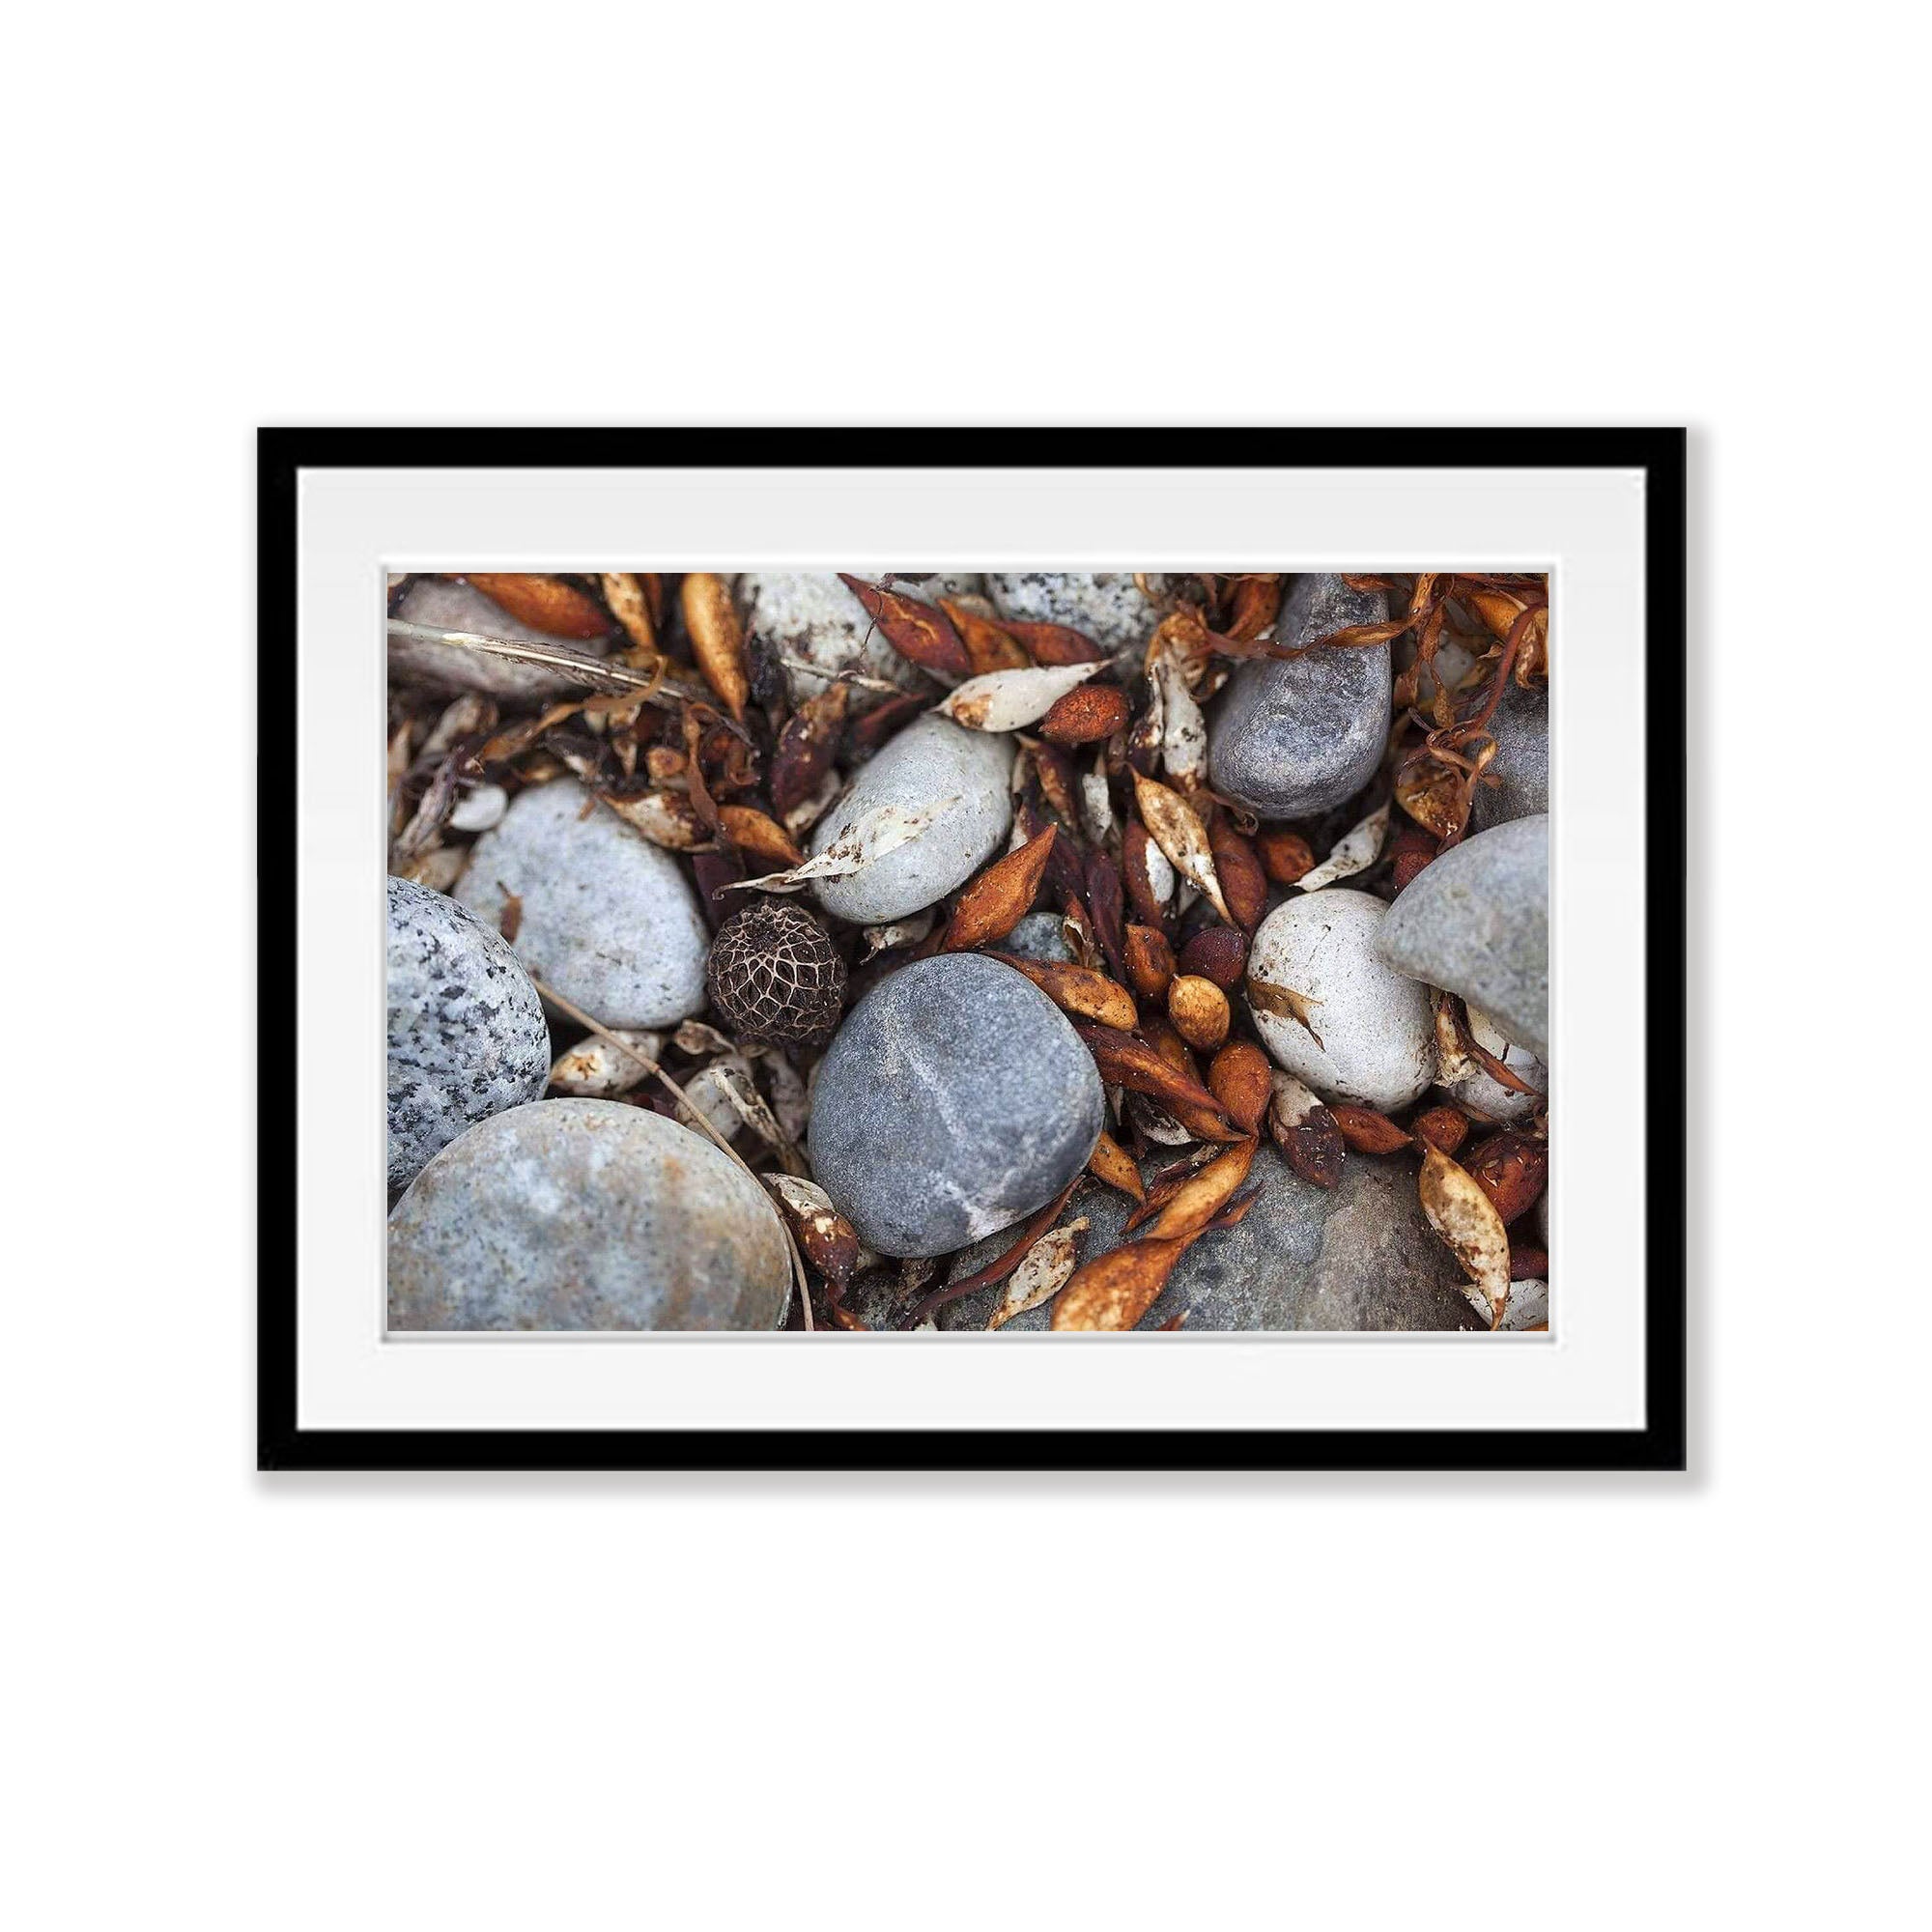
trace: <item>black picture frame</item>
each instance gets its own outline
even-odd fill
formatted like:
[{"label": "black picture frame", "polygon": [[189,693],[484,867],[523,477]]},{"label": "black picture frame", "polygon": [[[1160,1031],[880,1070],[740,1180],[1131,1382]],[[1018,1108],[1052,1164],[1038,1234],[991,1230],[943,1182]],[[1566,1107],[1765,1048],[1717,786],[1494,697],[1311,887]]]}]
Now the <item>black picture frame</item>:
[{"label": "black picture frame", "polygon": [[[1644,1426],[1626,1430],[826,1431],[315,1430],[299,1427],[297,1410],[296,1131],[294,1109],[264,1038],[258,1093],[257,1453],[260,1470],[1684,1470],[1687,1457],[1686,1126],[1682,1071],[1686,1046],[1687,630],[1686,432],[1678,428],[1415,429],[987,429],[946,433],[943,460],[920,458],[936,440],[910,431],[865,429],[381,429],[286,427],[258,432],[258,743],[270,745],[295,714],[298,473],[319,468],[914,467],[929,459],[944,467],[1549,468],[1640,469],[1645,475],[1647,1061]],[[296,934],[293,902],[283,879],[258,883],[258,984],[287,999]],[[297,803],[292,760],[258,758],[258,851],[281,852]]]}]

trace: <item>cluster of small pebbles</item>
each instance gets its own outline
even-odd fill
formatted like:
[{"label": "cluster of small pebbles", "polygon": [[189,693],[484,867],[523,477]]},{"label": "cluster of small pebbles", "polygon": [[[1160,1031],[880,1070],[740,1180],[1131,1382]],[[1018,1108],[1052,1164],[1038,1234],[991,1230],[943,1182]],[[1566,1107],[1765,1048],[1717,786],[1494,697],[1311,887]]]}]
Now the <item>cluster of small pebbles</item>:
[{"label": "cluster of small pebbles", "polygon": [[[1548,614],[1540,579],[855,571],[709,578],[419,576],[391,581],[388,941],[389,1325],[398,1330],[1518,1330],[1548,1324]],[[1487,1249],[1448,1234],[1430,1191],[1475,1186],[1495,1212]]]}]

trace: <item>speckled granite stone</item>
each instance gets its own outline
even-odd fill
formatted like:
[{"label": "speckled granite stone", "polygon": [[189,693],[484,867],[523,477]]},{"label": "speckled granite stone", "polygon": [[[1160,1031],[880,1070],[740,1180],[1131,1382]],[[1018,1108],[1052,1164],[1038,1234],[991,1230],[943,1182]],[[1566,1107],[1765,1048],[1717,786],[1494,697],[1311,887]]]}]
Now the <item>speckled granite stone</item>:
[{"label": "speckled granite stone", "polygon": [[1142,593],[1130,573],[1096,574],[1024,572],[987,574],[986,589],[999,613],[1016,620],[1061,624],[1084,634],[1109,655],[1145,644],[1158,624],[1162,612]]},{"label": "speckled granite stone", "polygon": [[571,779],[558,779],[518,794],[500,823],[478,839],[454,895],[490,925],[499,925],[507,891],[523,899],[513,949],[531,973],[609,1027],[648,1029],[673,1023],[704,1009],[709,937],[691,886],[677,860],[632,830]]},{"label": "speckled granite stone", "polygon": [[429,1163],[389,1217],[388,1321],[393,1330],[773,1329],[782,1321],[789,1285],[788,1250],[776,1210],[761,1186],[709,1141],[660,1115],[617,1101],[562,1098],[514,1108],[471,1128]]},{"label": "speckled granite stone", "polygon": [[885,1256],[938,1255],[1024,1218],[1051,1201],[1087,1161],[1102,1126],[1105,1098],[1093,1060],[1060,1010],[1013,969],[974,953],[936,956],[899,968],[874,987],[847,1016],[817,1072],[809,1135],[813,1175],[868,1246]]},{"label": "speckled granite stone", "polygon": [[[1342,806],[1373,779],[1384,752],[1391,717],[1392,668],[1389,647],[1385,645],[1325,649],[1293,662],[1255,660],[1236,667],[1208,726],[1210,772],[1213,787],[1266,818],[1299,818]],[[1299,647],[1343,628],[1383,621],[1387,613],[1384,593],[1351,591],[1337,575],[1305,574],[1294,579],[1279,618],[1278,635],[1284,643]]]},{"label": "speckled granite stone", "polygon": [[[746,624],[784,656],[817,670],[788,667],[785,673],[794,705],[818,693],[839,671],[852,670],[887,680],[909,692],[934,692],[935,686],[887,640],[850,589],[834,572],[750,572],[738,576],[735,594]],[[924,601],[981,592],[981,581],[976,574],[942,574],[892,579],[891,589]],[[882,701],[880,695],[854,688],[853,712],[863,712]],[[884,571],[854,568],[851,574],[874,582],[886,580]]]},{"label": "speckled granite stone", "polygon": [[[391,638],[388,642],[388,662],[391,677],[443,691],[473,691],[504,699],[532,700],[580,690],[573,682],[539,668],[416,640]],[[510,641],[553,643],[582,655],[604,656],[610,647],[608,640],[554,638],[522,623],[467,582],[422,577],[409,589],[395,614],[409,621],[448,630],[470,632]]]},{"label": "speckled granite stone", "polygon": [[1381,955],[1395,970],[1476,1003],[1504,1036],[1548,1060],[1548,818],[1535,813],[1477,834],[1441,855],[1420,872],[1390,907],[1377,939]]},{"label": "speckled granite stone", "polygon": [[918,810],[952,797],[957,801],[922,834],[848,877],[821,881],[814,892],[827,913],[862,924],[900,919],[937,902],[999,851],[1011,824],[1010,779],[1015,747],[1010,735],[971,731],[929,713],[903,728],[858,774],[850,787],[814,827],[810,842],[812,855],[819,854],[877,808],[888,804]]},{"label": "speckled granite stone", "polygon": [[[1262,1187],[1255,1205],[1237,1227],[1205,1236],[1188,1249],[1139,1327],[1151,1332],[1180,1315],[1189,1332],[1246,1330],[1476,1330],[1485,1326],[1458,1286],[1462,1272],[1451,1252],[1431,1231],[1420,1207],[1415,1157],[1348,1154],[1339,1187],[1323,1191],[1294,1175],[1270,1143],[1259,1148],[1248,1179]],[[1086,1214],[1092,1222],[1081,1250],[1083,1264],[1122,1242],[1130,1204],[1115,1190],[1085,1184],[1063,1217]],[[1004,1291],[997,1286],[950,1303],[938,1313],[941,1330],[983,1330]],[[948,1272],[959,1280],[992,1261],[1006,1242],[994,1236],[966,1251]],[[1005,1332],[1042,1332],[1051,1326],[1052,1303],[1014,1319]],[[1162,1149],[1141,1165],[1146,1179],[1176,1155]]]},{"label": "speckled granite stone", "polygon": [[386,950],[388,1182],[391,1190],[406,1186],[432,1156],[476,1121],[542,1095],[550,1060],[550,1039],[539,996],[508,945],[453,899],[411,881],[388,878]]}]

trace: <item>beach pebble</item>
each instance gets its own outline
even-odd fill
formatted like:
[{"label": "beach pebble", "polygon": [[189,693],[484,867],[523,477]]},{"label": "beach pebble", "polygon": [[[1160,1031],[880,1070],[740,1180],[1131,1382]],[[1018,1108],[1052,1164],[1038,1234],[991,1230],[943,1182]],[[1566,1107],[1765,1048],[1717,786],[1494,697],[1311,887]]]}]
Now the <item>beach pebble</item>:
[{"label": "beach pebble", "polygon": [[1077,963],[1075,952],[1065,938],[1064,919],[1058,913],[1038,912],[1024,917],[1009,936],[999,943],[999,949],[1030,960],[1042,963]]},{"label": "beach pebble", "polygon": [[1473,790],[1470,825],[1478,831],[1548,810],[1548,694],[1523,690],[1511,680],[1491,723],[1497,750],[1485,775],[1496,777],[1500,783],[1478,782]]},{"label": "beach pebble", "polygon": [[[794,705],[821,692],[838,672],[852,671],[886,680],[908,692],[932,691],[932,684],[891,644],[837,572],[757,572],[739,575],[735,593],[748,627],[781,654],[816,669],[785,668],[787,683]],[[892,580],[890,589],[924,601],[981,592],[981,579],[971,574],[935,574]],[[860,686],[851,692],[853,713],[865,712],[884,700]],[[856,569],[849,573],[875,583],[885,581],[886,572]]]},{"label": "beach pebble", "polygon": [[921,835],[848,876],[819,882],[814,890],[822,907],[837,918],[867,924],[899,919],[937,902],[999,851],[1010,826],[1013,744],[1010,736],[971,731],[927,713],[897,733],[858,774],[851,787],[813,828],[810,849],[815,856],[885,804],[920,810],[952,797],[956,801]]},{"label": "beach pebble", "polygon": [[[470,691],[507,700],[524,701],[582,691],[574,680],[535,668],[435,643],[391,637],[387,644],[390,678],[443,691]],[[581,655],[605,656],[610,640],[554,638],[523,624],[468,582],[423,576],[411,586],[394,614],[409,621],[446,630],[468,632],[505,640],[554,644]]]},{"label": "beach pebble", "polygon": [[1548,1091],[1548,1069],[1529,1048],[1511,1042],[1478,1008],[1467,1009],[1470,1035],[1483,1049],[1502,1062],[1509,1071],[1536,1091],[1526,1094],[1505,1087],[1479,1065],[1458,1080],[1440,1082],[1445,1093],[1482,1118],[1507,1124],[1529,1118]]},{"label": "beach pebble", "polygon": [[707,929],[679,862],[626,825],[571,779],[558,779],[518,794],[499,825],[477,839],[456,895],[489,925],[500,926],[507,893],[523,901],[513,948],[533,976],[611,1028],[654,1028],[696,1013],[706,1006]]},{"label": "beach pebble", "polygon": [[[1413,1157],[1348,1155],[1337,1188],[1321,1189],[1294,1175],[1272,1145],[1264,1141],[1248,1175],[1261,1190],[1245,1218],[1234,1228],[1204,1236],[1183,1254],[1157,1300],[1137,1326],[1147,1332],[1184,1316],[1183,1332],[1252,1330],[1474,1330],[1486,1326],[1458,1287],[1462,1272],[1451,1252],[1431,1231],[1421,1209]],[[1092,1221],[1080,1251],[1083,1264],[1138,1236],[1123,1232],[1130,1204],[1115,1190],[1094,1185],[1082,1188],[1061,1218],[1085,1215]],[[996,1285],[946,1305],[937,1316],[941,1330],[982,1330],[1005,1291]],[[1011,1238],[989,1237],[955,1259],[948,1278],[960,1281],[991,1262]],[[1051,1302],[1009,1322],[1013,1332],[1043,1331],[1051,1326]],[[1148,1180],[1172,1155],[1158,1151],[1142,1164]]]},{"label": "beach pebble", "polygon": [[1162,611],[1141,592],[1131,574],[1029,573],[987,574],[986,589],[999,614],[1020,621],[1055,623],[1082,633],[1108,655],[1146,643],[1160,621]]},{"label": "beach pebble", "polygon": [[447,822],[451,829],[462,832],[478,833],[491,829],[500,821],[508,807],[508,796],[503,787],[493,783],[482,783],[472,787],[458,798]]},{"label": "beach pebble", "polygon": [[387,881],[386,1003],[387,1007],[387,1165],[390,1189],[406,1186],[431,1158],[473,1122],[541,1095],[550,1065],[550,1038],[540,1000],[521,963],[499,935],[448,896],[392,876]]},{"label": "beach pebble", "polygon": [[[1433,1011],[1426,990],[1386,964],[1376,948],[1387,908],[1370,894],[1331,886],[1283,902],[1257,929],[1248,959],[1248,1001],[1261,1037],[1274,1061],[1325,1096],[1388,1111],[1406,1106],[1425,1090],[1436,1073]],[[1299,997],[1301,1017],[1279,996],[1267,998],[1270,986]]]},{"label": "beach pebble", "polygon": [[1025,1218],[1051,1201],[1085,1165],[1104,1122],[1104,1094],[1094,1062],[1064,1014],[1019,973],[980,954],[957,953],[908,964],[875,985],[848,1015],[823,1060],[813,1092],[809,1138],[813,1176],[868,1246],[884,1256],[939,1255]]},{"label": "beach pebble", "polygon": [[[1303,818],[1339,807],[1363,788],[1375,775],[1383,754],[1391,718],[1391,658],[1384,645],[1325,649],[1293,662],[1253,660],[1236,667],[1208,728],[1210,772],[1213,788],[1266,818]],[[1337,575],[1303,574],[1294,580],[1277,624],[1281,641],[1298,647],[1344,627],[1381,622],[1387,614],[1383,592],[1350,590]]]},{"label": "beach pebble", "polygon": [[1381,956],[1399,972],[1476,1003],[1502,1036],[1548,1058],[1548,819],[1537,813],[1479,833],[1444,853],[1422,870],[1391,905],[1378,941]]},{"label": "beach pebble", "polygon": [[778,1213],[761,1185],[702,1137],[655,1113],[618,1101],[560,1098],[515,1108],[467,1131],[426,1167],[388,1219],[388,1320],[391,1330],[503,1330],[774,1329],[782,1320],[789,1289],[788,1250]]}]

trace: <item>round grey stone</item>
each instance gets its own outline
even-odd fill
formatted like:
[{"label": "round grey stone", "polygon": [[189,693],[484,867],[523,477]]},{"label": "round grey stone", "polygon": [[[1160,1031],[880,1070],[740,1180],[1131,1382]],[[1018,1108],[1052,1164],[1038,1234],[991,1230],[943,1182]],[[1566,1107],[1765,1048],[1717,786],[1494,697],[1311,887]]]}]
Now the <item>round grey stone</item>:
[{"label": "round grey stone", "polygon": [[890,1256],[940,1255],[1027,1217],[1050,1202],[1085,1165],[1102,1128],[1105,1097],[1093,1060],[1060,1009],[1013,969],[980,955],[962,953],[918,961],[894,972],[861,1000],[836,1037],[817,1074],[809,1132],[813,1175],[868,1247]]},{"label": "round grey stone", "polygon": [[[1392,667],[1386,644],[1323,650],[1292,662],[1256,659],[1236,668],[1209,726],[1209,770],[1213,788],[1266,818],[1298,818],[1323,812],[1345,803],[1373,780],[1383,754],[1391,720]],[[1338,575],[1303,574],[1294,580],[1280,614],[1278,637],[1297,648],[1345,627],[1380,622],[1387,616],[1384,593],[1351,591]]]},{"label": "round grey stone", "polygon": [[[387,643],[390,676],[443,691],[471,691],[508,700],[534,700],[580,689],[568,679],[541,668],[420,640],[391,638]],[[425,577],[411,585],[395,614],[414,623],[511,641],[552,643],[582,655],[604,656],[609,649],[608,640],[556,638],[522,623],[467,582]]]},{"label": "round grey stone", "polygon": [[1026,915],[1000,945],[1000,949],[1026,959],[1042,963],[1076,963],[1076,955],[1065,938],[1064,921],[1060,915],[1048,911]]},{"label": "round grey stone", "polygon": [[1441,855],[1420,872],[1390,907],[1377,940],[1382,957],[1404,975],[1459,995],[1478,1007],[1506,1037],[1548,1060],[1548,818],[1535,813],[1477,834]]},{"label": "round grey stone", "polygon": [[388,1186],[407,1186],[431,1157],[476,1121],[542,1096],[550,1062],[549,1036],[540,998],[508,944],[453,899],[412,881],[388,878],[386,941]]},{"label": "round grey stone", "polygon": [[660,1115],[617,1101],[561,1098],[514,1108],[471,1128],[430,1162],[391,1214],[388,1229],[388,1326],[396,1330],[509,1330],[773,1329],[783,1318],[789,1287],[788,1249],[776,1210],[758,1182],[710,1142]]},{"label": "round grey stone", "polygon": [[[794,705],[823,691],[838,673],[850,670],[886,680],[910,693],[933,689],[921,670],[892,645],[838,573],[826,572],[751,572],[739,576],[735,593],[748,626],[786,658],[796,661],[784,670]],[[975,574],[939,574],[906,578],[893,576],[890,588],[923,602],[981,592],[981,580]],[[882,701],[881,696],[856,687],[852,692],[853,711],[862,713]],[[887,580],[885,571],[854,570],[851,574],[874,582]]]},{"label": "round grey stone", "polygon": [[477,840],[455,895],[488,924],[500,925],[507,892],[523,900],[513,947],[531,974],[609,1027],[645,1029],[672,1024],[704,1009],[709,937],[694,893],[679,863],[592,799],[573,779],[562,778],[518,794],[499,824]]},{"label": "round grey stone", "polygon": [[1013,742],[1009,735],[970,731],[929,712],[914,721],[860,770],[851,786],[813,828],[810,850],[816,856],[882,805],[918,810],[951,798],[956,801],[922,834],[849,876],[818,882],[815,895],[827,913],[854,923],[869,924],[899,919],[938,902],[999,850],[1010,828]]},{"label": "round grey stone", "polygon": [[1160,621],[1162,611],[1142,593],[1131,573],[988,573],[986,580],[988,593],[999,614],[1023,622],[1046,622],[1065,626],[1083,634],[1109,655],[1146,643]]},{"label": "round grey stone", "polygon": [[1534,814],[1548,814],[1549,780],[1547,692],[1528,692],[1511,680],[1490,724],[1497,750],[1485,774],[1500,780],[1495,786],[1480,781],[1473,790],[1470,823],[1476,832]]},{"label": "round grey stone", "polygon": [[[1415,1157],[1348,1154],[1338,1187],[1324,1191],[1296,1176],[1271,1144],[1259,1147],[1247,1179],[1261,1190],[1246,1217],[1234,1228],[1204,1236],[1187,1249],[1138,1328],[1151,1332],[1179,1316],[1187,1332],[1273,1330],[1411,1331],[1472,1330],[1487,1327],[1460,1289],[1461,1270],[1449,1249],[1432,1232],[1420,1207]],[[1123,1232],[1131,1205],[1115,1189],[1084,1186],[1063,1217],[1085,1214],[1092,1223],[1080,1251],[1083,1264],[1145,1234]],[[1005,1291],[997,1285],[940,1309],[940,1329],[984,1330]],[[993,1237],[958,1256],[949,1278],[962,1279],[993,1261],[1006,1243]],[[1008,1331],[1044,1331],[1051,1327],[1052,1302],[1009,1322]],[[1141,1163],[1145,1179],[1176,1156],[1163,1149]]]}]

